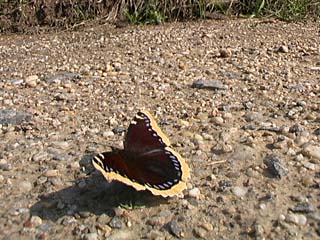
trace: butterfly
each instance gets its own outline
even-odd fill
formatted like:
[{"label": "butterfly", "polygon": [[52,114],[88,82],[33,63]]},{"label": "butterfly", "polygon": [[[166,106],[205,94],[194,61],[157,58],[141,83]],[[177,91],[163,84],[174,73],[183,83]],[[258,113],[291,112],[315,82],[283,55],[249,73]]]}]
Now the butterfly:
[{"label": "butterfly", "polygon": [[186,182],[190,175],[189,167],[186,162],[180,154],[172,148],[169,139],[162,131],[151,114],[147,111],[139,111],[130,124],[124,142],[124,149],[111,152],[104,152],[93,157],[92,162],[95,168],[101,172],[107,180],[117,180],[130,186],[134,187],[137,191],[148,190],[153,194],[165,197],[177,195],[183,191],[186,187]]}]

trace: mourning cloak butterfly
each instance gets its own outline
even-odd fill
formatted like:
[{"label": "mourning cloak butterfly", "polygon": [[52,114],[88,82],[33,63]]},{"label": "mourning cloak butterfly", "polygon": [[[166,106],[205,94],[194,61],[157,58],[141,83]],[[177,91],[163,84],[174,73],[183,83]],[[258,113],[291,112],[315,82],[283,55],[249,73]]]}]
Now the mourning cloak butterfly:
[{"label": "mourning cloak butterfly", "polygon": [[112,152],[106,152],[95,156],[92,160],[94,167],[103,174],[106,179],[111,180],[117,180],[135,188],[138,191],[147,189],[155,195],[160,195],[164,197],[178,195],[186,186],[186,181],[190,174],[188,166],[180,154],[170,147],[170,142],[166,135],[163,133],[150,113],[146,111],[140,111],[133,119],[128,129],[124,144],[124,150],[120,150]]}]

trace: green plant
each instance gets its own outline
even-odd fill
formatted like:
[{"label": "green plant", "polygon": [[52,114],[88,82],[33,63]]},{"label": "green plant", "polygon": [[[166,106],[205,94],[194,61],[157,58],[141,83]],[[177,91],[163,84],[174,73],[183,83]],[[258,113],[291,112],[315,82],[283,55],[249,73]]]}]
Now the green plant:
[{"label": "green plant", "polygon": [[284,4],[282,4],[278,7],[279,8],[274,10],[275,15],[279,18],[286,21],[294,21],[301,20],[307,17],[308,15],[312,10],[313,9],[318,8],[318,12],[319,10],[319,3],[313,2],[309,0],[287,0],[282,2],[284,2]]},{"label": "green plant", "polygon": [[124,12],[124,14],[126,18],[130,23],[139,24],[158,24],[162,23],[166,19],[165,15],[161,12],[161,10],[157,8],[154,4],[147,3],[147,4],[136,6],[132,6],[127,8]]}]

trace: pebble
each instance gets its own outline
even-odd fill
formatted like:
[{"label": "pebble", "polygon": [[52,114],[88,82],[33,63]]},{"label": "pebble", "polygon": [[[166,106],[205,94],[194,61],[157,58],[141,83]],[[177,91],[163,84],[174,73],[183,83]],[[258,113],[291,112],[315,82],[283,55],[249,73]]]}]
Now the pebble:
[{"label": "pebble", "polygon": [[32,216],[30,220],[30,224],[31,223],[33,227],[36,227],[42,224],[42,219],[38,216]]},{"label": "pebble", "polygon": [[71,162],[69,166],[71,169],[80,169],[80,163],[76,161],[77,162]]},{"label": "pebble", "polygon": [[257,121],[262,119],[263,117],[263,115],[261,113],[257,112],[250,112],[246,114],[245,115],[244,117],[247,122]]},{"label": "pebble", "polygon": [[120,218],[118,217],[113,217],[113,218],[109,223],[109,225],[111,228],[120,229],[123,227],[123,224]]},{"label": "pebble", "polygon": [[275,154],[269,154],[263,159],[263,163],[267,166],[269,173],[275,177],[279,177],[280,178],[287,175],[288,174],[288,170],[281,162],[280,157]]},{"label": "pebble", "polygon": [[86,240],[99,240],[98,234],[94,232],[92,233],[88,233],[84,235],[83,239]]},{"label": "pebble", "polygon": [[114,134],[120,135],[127,130],[125,129],[127,128],[125,128],[121,126],[118,126],[112,129],[112,130]]},{"label": "pebble", "polygon": [[208,231],[208,232],[213,231],[214,228],[212,224],[207,222],[203,223],[199,226],[201,227]]},{"label": "pebble", "polygon": [[308,187],[310,187],[313,183],[313,179],[311,175],[305,175],[304,177],[303,175],[302,182],[301,180],[303,186]]},{"label": "pebble", "polygon": [[170,234],[171,233],[176,237],[181,238],[179,237],[183,237],[184,233],[183,235],[183,230],[180,223],[176,220],[174,219],[172,220],[168,223],[168,225],[170,230]]},{"label": "pebble", "polygon": [[202,89],[217,90],[226,90],[228,87],[224,85],[221,81],[217,80],[212,80],[201,79],[194,81],[191,87],[194,88]]},{"label": "pebble", "polygon": [[32,156],[32,160],[37,162],[40,161],[44,160],[48,158],[48,153],[43,151],[42,151],[40,152],[39,152],[35,154]]},{"label": "pebble", "polygon": [[12,169],[12,165],[8,163],[2,164],[0,162],[0,170],[7,171],[13,170]]},{"label": "pebble", "polygon": [[184,126],[185,127],[189,127],[190,125],[191,124],[187,121],[180,119],[180,125]]},{"label": "pebble", "polygon": [[0,183],[2,183],[5,179],[3,175],[0,175]]},{"label": "pebble", "polygon": [[297,133],[305,131],[304,130],[304,128],[300,125],[298,124],[296,124],[294,125],[289,128],[289,132],[292,133]]},{"label": "pebble", "polygon": [[19,187],[20,191],[24,192],[28,192],[32,190],[33,188],[33,184],[29,181],[21,181],[19,185]]},{"label": "pebble", "polygon": [[20,85],[25,81],[22,79],[13,79],[9,81],[12,83],[10,84],[16,85]]},{"label": "pebble", "polygon": [[222,125],[224,123],[224,119],[221,117],[214,117],[213,119],[212,117],[212,122],[217,125]]},{"label": "pebble", "polygon": [[224,49],[220,49],[219,53],[220,55],[220,57],[225,58],[231,57],[232,55],[232,50],[230,48],[226,48]]},{"label": "pebble", "polygon": [[65,150],[69,149],[71,145],[69,142],[63,141],[57,141],[59,142],[55,142],[51,143],[51,145],[53,148]]},{"label": "pebble", "polygon": [[111,240],[134,240],[139,239],[139,238],[136,233],[137,232],[135,232],[131,230],[126,230],[125,229],[115,232],[106,239]]},{"label": "pebble", "polygon": [[302,154],[298,154],[297,156],[296,154],[295,160],[299,162],[302,162],[304,160],[304,156]]},{"label": "pebble", "polygon": [[201,193],[199,188],[196,187],[194,188],[190,190],[189,189],[188,196],[189,196],[193,198],[199,198]]},{"label": "pebble", "polygon": [[223,114],[223,118],[226,119],[232,119],[233,117],[232,113],[228,112],[224,112]]},{"label": "pebble", "polygon": [[315,207],[310,203],[308,202],[301,202],[297,204],[290,210],[294,212],[305,213],[310,213],[315,211]]},{"label": "pebble", "polygon": [[109,137],[114,136],[114,132],[112,131],[104,131],[102,135],[103,135],[104,138],[108,138]]},{"label": "pebble", "polygon": [[46,170],[48,171],[44,172],[43,176],[48,177],[55,177],[59,175],[59,170]]},{"label": "pebble", "polygon": [[320,146],[316,145],[307,144],[303,146],[303,152],[306,156],[320,160]]},{"label": "pebble", "polygon": [[69,80],[73,80],[77,78],[77,75],[75,73],[64,71],[60,71],[52,74],[47,74],[44,79],[46,83],[53,84],[51,83],[60,84],[61,82],[65,82]]},{"label": "pebble", "polygon": [[196,140],[196,142],[200,142],[204,141],[204,138],[199,134],[195,134],[194,136],[194,140]]},{"label": "pebble", "polygon": [[54,160],[59,161],[69,161],[71,158],[72,157],[66,154],[55,154],[53,157]]},{"label": "pebble", "polygon": [[164,224],[168,222],[168,218],[169,220],[172,216],[172,215],[171,211],[167,210],[162,210],[160,213],[153,217],[148,220],[147,223],[152,226],[162,227]]},{"label": "pebble", "polygon": [[28,214],[30,213],[30,209],[26,208],[21,208],[17,209],[13,208],[9,210],[8,213],[9,215],[16,216],[23,214]]},{"label": "pebble", "polygon": [[307,223],[307,219],[304,215],[300,214],[295,214],[291,213],[286,216],[286,221],[290,223],[293,223],[299,225],[305,225]]},{"label": "pebble", "polygon": [[97,222],[103,225],[106,225],[109,221],[110,223],[110,217],[106,214],[105,213],[101,214],[97,219]]},{"label": "pebble", "polygon": [[27,113],[23,112],[16,111],[11,109],[0,109],[0,124],[5,124],[18,125],[24,122],[30,121],[31,119],[31,115]]},{"label": "pebble", "polygon": [[194,231],[195,235],[201,238],[204,238],[205,239],[207,235],[207,231],[201,227],[198,227],[194,228]]},{"label": "pebble", "polygon": [[250,169],[249,167],[246,171],[246,175],[253,178],[256,178],[260,176],[259,172],[254,169],[250,167]]},{"label": "pebble", "polygon": [[63,185],[64,184],[62,180],[60,179],[62,178],[53,177],[49,179],[51,180],[50,181],[52,185],[57,186],[58,186],[58,187]]},{"label": "pebble", "polygon": [[33,88],[37,86],[37,81],[38,83],[39,79],[37,75],[32,75],[25,78],[25,80],[26,86],[31,87]]},{"label": "pebble", "polygon": [[235,196],[239,197],[243,197],[247,194],[248,190],[247,188],[235,186],[235,187],[232,188],[232,192]]},{"label": "pebble", "polygon": [[309,162],[305,162],[303,165],[304,167],[310,170],[315,170],[316,168],[316,164],[311,163]]},{"label": "pebble", "polygon": [[255,239],[257,240],[261,240],[265,239],[264,236],[264,229],[262,225],[258,223],[255,223],[254,226],[254,231]]},{"label": "pebble", "polygon": [[227,180],[222,180],[218,182],[218,187],[219,185],[218,192],[225,192],[233,186],[233,183],[231,181]]},{"label": "pebble", "polygon": [[277,51],[281,53],[288,53],[289,51],[288,47],[284,45],[283,45],[279,47]]}]

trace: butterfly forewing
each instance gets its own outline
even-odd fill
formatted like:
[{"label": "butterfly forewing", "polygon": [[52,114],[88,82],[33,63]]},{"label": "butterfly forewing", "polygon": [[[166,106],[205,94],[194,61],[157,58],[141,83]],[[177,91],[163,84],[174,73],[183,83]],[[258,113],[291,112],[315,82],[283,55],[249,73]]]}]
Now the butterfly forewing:
[{"label": "butterfly forewing", "polygon": [[170,145],[170,142],[163,132],[161,130],[149,112],[143,111],[137,113],[137,114],[129,126],[124,144],[125,151],[129,152],[142,153],[147,152],[151,150],[159,148],[163,148]]}]

